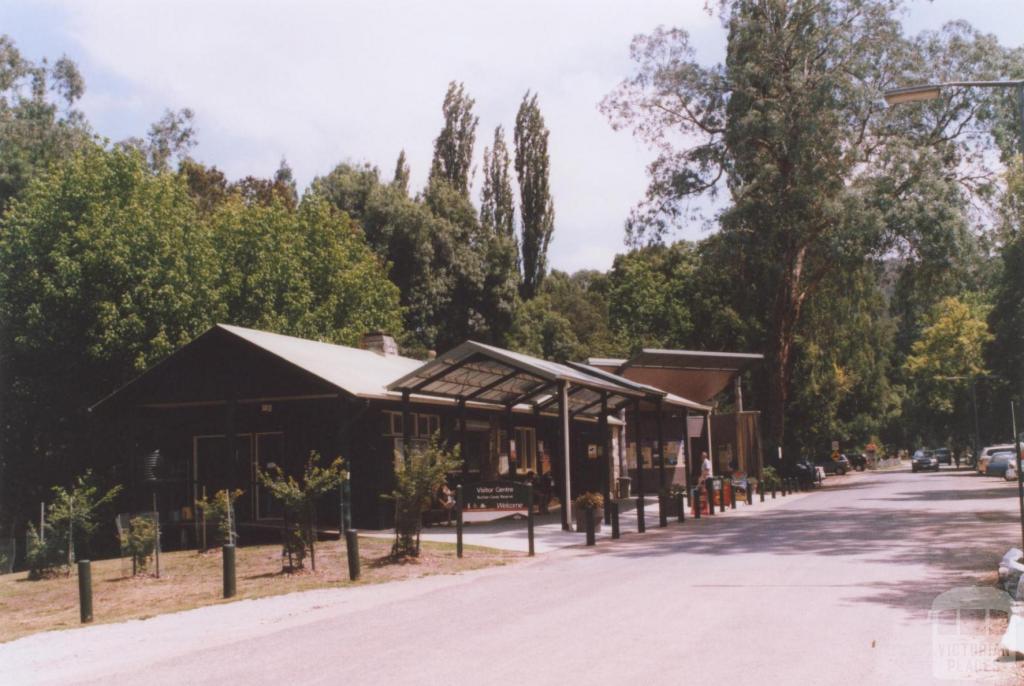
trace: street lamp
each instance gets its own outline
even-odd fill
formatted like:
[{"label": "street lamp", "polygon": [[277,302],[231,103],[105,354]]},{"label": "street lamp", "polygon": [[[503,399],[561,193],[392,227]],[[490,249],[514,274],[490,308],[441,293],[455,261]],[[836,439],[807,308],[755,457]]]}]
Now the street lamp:
[{"label": "street lamp", "polygon": [[916,85],[908,87],[886,90],[884,96],[886,102],[889,107],[907,103],[938,99],[942,94],[943,90],[953,88],[1012,88],[1016,90],[1022,149],[1024,152],[1024,79],[1001,81],[958,81]]}]

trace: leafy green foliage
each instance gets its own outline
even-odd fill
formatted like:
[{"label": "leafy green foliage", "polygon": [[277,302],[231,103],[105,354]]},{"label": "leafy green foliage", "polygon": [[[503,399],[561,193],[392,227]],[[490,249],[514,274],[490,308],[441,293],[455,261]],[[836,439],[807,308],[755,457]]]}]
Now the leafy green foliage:
[{"label": "leafy green foliage", "polygon": [[156,549],[157,535],[158,530],[155,522],[151,517],[137,516],[130,520],[128,530],[124,532],[121,544],[122,553],[132,557],[135,573],[142,573],[146,571]]},{"label": "leafy green foliage", "polygon": [[478,119],[473,113],[474,100],[465,92],[464,84],[452,81],[449,85],[443,104],[444,125],[434,144],[434,155],[430,172],[430,180],[440,179],[445,181],[464,196],[468,198],[476,130]]},{"label": "leafy green foliage", "polygon": [[33,524],[29,522],[27,530],[26,564],[28,568],[28,577],[31,581],[69,573],[66,537],[60,537],[46,524],[42,531],[37,531]]},{"label": "leafy green foliage", "polygon": [[50,64],[45,60],[35,64],[24,57],[9,36],[0,34],[0,215],[9,200],[25,188],[33,176],[46,170],[49,165],[65,157],[90,141],[92,135],[84,118],[75,106],[84,93],[84,81],[74,62],[65,56]]},{"label": "leafy green foliage", "polygon": [[281,503],[289,519],[300,524],[297,534],[286,532],[285,548],[289,556],[297,556],[298,567],[302,567],[307,550],[310,556],[312,568],[315,572],[315,518],[317,501],[329,492],[336,491],[348,475],[342,459],[338,457],[331,464],[324,467],[319,465],[320,455],[311,451],[301,481],[284,473],[280,466],[270,470],[257,472],[257,478],[272,496]]},{"label": "leafy green foliage", "polygon": [[461,463],[458,446],[451,453],[441,447],[438,437],[434,436],[424,450],[414,450],[402,468],[396,471],[395,488],[388,497],[395,503],[395,539],[392,550],[392,556],[397,558],[418,556],[420,548],[419,536],[422,525],[422,516],[430,507],[436,492],[445,482],[448,474],[458,468]]},{"label": "leafy green foliage", "polygon": [[202,512],[206,526],[212,525],[216,536],[213,542],[214,546],[220,546],[235,543],[238,537],[235,530],[236,522],[236,517],[234,513],[234,504],[243,493],[241,489],[230,491],[223,489],[208,497],[201,497],[196,500],[197,509]]},{"label": "leafy green foliage", "polygon": [[537,95],[526,92],[517,113],[514,132],[515,168],[520,190],[520,212],[522,224],[522,284],[521,291],[524,299],[530,299],[537,293],[547,272],[547,251],[554,229],[554,210],[549,181],[550,163],[548,148],[548,131],[537,101]]},{"label": "leafy green foliage", "polygon": [[929,404],[936,413],[948,416],[954,410],[955,394],[966,389],[972,379],[986,374],[983,351],[992,338],[986,323],[987,308],[983,305],[966,302],[956,298],[947,298],[936,305],[930,313],[920,339],[913,344],[912,351],[905,364],[907,374],[915,382],[915,392],[928,398]]}]

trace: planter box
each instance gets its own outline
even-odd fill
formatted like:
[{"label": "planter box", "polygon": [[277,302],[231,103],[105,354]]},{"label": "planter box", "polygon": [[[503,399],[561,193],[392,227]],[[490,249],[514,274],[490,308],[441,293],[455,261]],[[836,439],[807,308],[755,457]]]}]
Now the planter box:
[{"label": "planter box", "polygon": [[[586,529],[585,516],[584,511],[576,506],[574,502],[572,506],[572,515],[575,532],[585,533]],[[595,533],[600,533],[602,529],[604,517],[604,508],[594,508],[594,515]]]}]

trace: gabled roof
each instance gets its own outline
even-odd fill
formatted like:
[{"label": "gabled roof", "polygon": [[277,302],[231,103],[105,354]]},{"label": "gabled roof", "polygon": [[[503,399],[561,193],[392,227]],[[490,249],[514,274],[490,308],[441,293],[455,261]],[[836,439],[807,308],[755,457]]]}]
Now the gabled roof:
[{"label": "gabled roof", "polygon": [[389,398],[386,387],[391,381],[423,365],[423,361],[396,355],[386,355],[366,350],[218,323],[217,327],[233,334],[355,396],[369,398]]},{"label": "gabled roof", "polygon": [[[189,356],[205,346],[216,345],[226,336],[252,346],[284,362],[286,367],[298,370],[307,378],[357,397],[368,398],[394,398],[386,389],[387,384],[423,364],[422,361],[395,355],[385,355],[371,351],[225,324],[217,324],[134,379],[90,407],[90,411],[117,397],[134,390],[166,372],[173,374],[177,366],[189,364]],[[209,369],[208,374],[215,374],[217,370]]]}]

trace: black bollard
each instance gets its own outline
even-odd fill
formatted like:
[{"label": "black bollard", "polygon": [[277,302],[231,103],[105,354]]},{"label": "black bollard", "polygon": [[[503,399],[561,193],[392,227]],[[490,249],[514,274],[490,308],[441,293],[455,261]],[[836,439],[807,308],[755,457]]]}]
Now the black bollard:
[{"label": "black bollard", "polygon": [[758,493],[760,502],[765,502],[765,498],[764,485],[763,480],[758,480],[757,485]]},{"label": "black bollard", "polygon": [[611,524],[611,538],[616,539],[620,538],[619,504],[618,500],[610,502]]},{"label": "black bollard", "polygon": [[355,581],[359,579],[361,571],[360,565],[359,554],[358,534],[356,530],[350,528],[345,531],[345,536],[349,576],[350,580]]},{"label": "black bollard", "polygon": [[694,519],[701,519],[701,496],[700,487],[695,487],[692,492],[691,501],[694,507]]},{"label": "black bollard", "polygon": [[535,525],[533,509],[534,500],[533,489],[533,485],[527,485],[527,518],[528,540],[528,556],[534,556],[535,552],[534,531]]},{"label": "black bollard", "polygon": [[596,542],[595,527],[595,515],[593,507],[586,507],[585,512],[586,546],[594,546]]},{"label": "black bollard", "polygon": [[80,619],[81,623],[91,623],[93,619],[92,587],[91,576],[91,562],[88,560],[79,560],[77,565],[78,571],[78,579],[80,602]]},{"label": "black bollard", "polygon": [[659,527],[663,528],[668,526],[668,496],[664,493],[659,493]]},{"label": "black bollard", "polygon": [[775,499],[777,494],[777,484],[774,480],[772,483],[771,490],[772,499]]},{"label": "black bollard", "polygon": [[788,480],[787,478],[782,478],[780,484],[780,492],[782,497],[786,497],[787,494]]},{"label": "black bollard", "polygon": [[705,480],[707,494],[706,494],[709,511],[709,515],[715,516],[714,487],[713,480],[709,478]]},{"label": "black bollard", "polygon": [[232,544],[225,544],[222,549],[223,565],[223,598],[230,598],[236,595],[236,569],[235,546]]},{"label": "black bollard", "polygon": [[730,481],[730,509],[734,510],[737,509],[736,487],[734,482]]},{"label": "black bollard", "polygon": [[719,512],[724,513],[726,508],[725,487],[724,479],[719,482],[720,486],[719,495]]},{"label": "black bollard", "polygon": [[457,539],[456,543],[457,551],[457,558],[463,558],[463,487],[461,484],[456,486],[456,517]]},{"label": "black bollard", "polygon": [[640,495],[637,499],[637,527],[638,533],[643,533],[646,531],[645,512],[645,507],[644,496]]},{"label": "black bollard", "polygon": [[681,524],[685,522],[685,510],[686,508],[684,500],[684,495],[682,491],[677,492],[675,497],[678,510],[678,520]]}]

